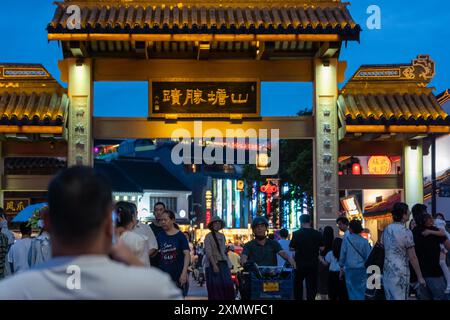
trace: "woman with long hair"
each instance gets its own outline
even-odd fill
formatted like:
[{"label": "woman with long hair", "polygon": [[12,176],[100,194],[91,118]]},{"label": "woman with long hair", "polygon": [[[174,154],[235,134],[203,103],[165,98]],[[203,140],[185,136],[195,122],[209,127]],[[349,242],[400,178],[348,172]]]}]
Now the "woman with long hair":
[{"label": "woman with long hair", "polygon": [[332,250],[328,252],[325,256],[323,260],[324,264],[329,267],[328,290],[328,294],[329,300],[334,301],[344,301],[348,300],[348,296],[344,278],[340,278],[340,271],[339,262],[342,243],[343,242],[342,238],[335,238],[332,245]]},{"label": "woman with long hair", "polygon": [[182,288],[183,296],[186,297],[188,292],[188,269],[190,262],[190,250],[188,241],[184,234],[174,226],[176,218],[174,213],[170,210],[166,210],[161,214],[159,223],[164,232],[160,232],[157,237],[158,246],[161,258],[159,268],[170,275],[172,279],[181,290]]},{"label": "woman with long hair", "polygon": [[235,295],[233,283],[231,277],[231,263],[226,252],[226,240],[224,235],[219,232],[225,225],[224,221],[218,217],[213,217],[209,223],[207,228],[211,231],[205,238],[204,244],[205,246],[205,255],[206,281],[209,300],[234,300]]},{"label": "woman with long hair", "polygon": [[404,203],[396,203],[392,211],[393,223],[389,225],[384,229],[381,241],[385,251],[385,255],[383,271],[383,282],[385,294],[387,300],[407,300],[409,294],[410,274],[410,263],[414,270],[420,284],[424,284],[425,282],[422,276],[418,260],[415,251],[415,246],[412,232],[406,228],[405,224],[409,220],[410,214],[408,205]]}]

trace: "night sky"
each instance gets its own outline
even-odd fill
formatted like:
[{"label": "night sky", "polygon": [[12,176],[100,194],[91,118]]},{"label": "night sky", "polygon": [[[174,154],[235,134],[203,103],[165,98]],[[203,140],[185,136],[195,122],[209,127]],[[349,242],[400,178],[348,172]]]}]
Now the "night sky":
[{"label": "night sky", "polygon": [[[419,54],[429,54],[436,61],[437,73],[431,85],[436,88],[436,95],[450,86],[450,61],[448,53],[450,48],[450,28],[448,24],[448,13],[442,0],[429,0],[425,2],[416,0],[405,1],[401,0],[353,0],[350,11],[354,19],[362,26],[361,43],[349,43],[348,47],[343,49],[340,59],[349,61],[345,79],[349,79],[360,65],[378,63],[384,64],[399,63],[408,63]],[[52,20],[55,7],[52,0],[23,0],[21,1],[2,1],[0,13],[0,62],[19,63],[41,63],[59,80],[58,60],[62,58],[62,51],[56,42],[47,43],[46,24]],[[122,116],[143,117],[147,116],[147,85],[143,83],[97,83],[95,87],[95,116]],[[312,107],[312,83],[263,83],[262,102],[262,115],[267,116],[295,115],[298,110]],[[367,7],[373,4],[380,6],[382,14],[382,30],[368,30],[366,26],[367,14]]]}]

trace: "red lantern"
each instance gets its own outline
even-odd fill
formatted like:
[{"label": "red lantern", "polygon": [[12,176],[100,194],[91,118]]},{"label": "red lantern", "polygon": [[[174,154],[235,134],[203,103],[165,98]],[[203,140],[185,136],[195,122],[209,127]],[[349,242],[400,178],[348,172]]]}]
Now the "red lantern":
[{"label": "red lantern", "polygon": [[361,175],[361,165],[358,163],[354,163],[352,166],[352,174],[355,175]]}]

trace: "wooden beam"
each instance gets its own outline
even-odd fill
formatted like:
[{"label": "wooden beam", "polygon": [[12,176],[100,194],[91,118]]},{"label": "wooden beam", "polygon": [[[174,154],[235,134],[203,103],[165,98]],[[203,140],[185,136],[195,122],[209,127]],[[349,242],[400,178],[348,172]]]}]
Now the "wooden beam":
[{"label": "wooden beam", "polygon": [[[94,81],[146,81],[149,79],[179,78],[190,79],[205,79],[218,78],[216,79],[249,78],[259,79],[262,81],[290,81],[309,82],[313,81],[312,66],[312,61],[308,59],[303,60],[279,61],[231,60],[210,60],[206,61],[157,59],[151,60],[121,59],[95,59],[94,76]],[[60,69],[63,76],[62,80],[66,82],[67,78],[63,72],[64,63],[60,63]]]},{"label": "wooden beam", "polygon": [[[145,118],[111,118],[95,117],[93,126],[94,134],[94,139],[123,139],[127,138],[134,139],[163,138],[172,138],[172,133],[178,129],[183,129],[189,131],[192,137],[200,133],[194,131],[195,122],[191,120],[176,121],[154,120],[148,120]],[[202,121],[202,130],[201,135],[205,135],[205,131],[209,129],[218,129],[225,135],[227,129],[232,130],[237,130],[241,129],[245,132],[246,130],[253,129],[257,130],[262,129],[279,129],[279,134],[281,139],[313,139],[315,135],[313,117],[268,117],[264,118],[251,120],[244,120],[233,122],[229,120],[206,120]]]},{"label": "wooden beam", "polygon": [[45,175],[7,175],[3,177],[3,191],[43,191],[47,190],[49,184],[53,176]]},{"label": "wooden beam", "polygon": [[2,142],[1,146],[2,148],[2,157],[16,157],[31,156],[54,157],[67,157],[67,142],[63,141],[59,142],[41,141],[28,142],[16,141],[9,141],[7,140]]},{"label": "wooden beam", "polygon": [[403,189],[403,175],[387,175],[383,176],[377,175],[366,175],[352,176],[339,176],[339,189],[355,190],[368,189]]},{"label": "wooden beam", "polygon": [[413,134],[426,133],[450,133],[450,126],[429,126],[423,125],[419,126],[397,125],[386,126],[382,125],[347,125],[346,129],[348,133],[409,133]]},{"label": "wooden beam", "polygon": [[76,33],[72,34],[64,33],[48,33],[48,41],[97,41],[101,40],[110,41],[192,41],[271,41],[298,41],[321,42],[329,41],[332,42],[337,42],[342,40],[340,35],[334,34],[137,34],[121,33],[114,34],[100,33],[80,34]]},{"label": "wooden beam", "polygon": [[347,141],[343,140],[345,141],[340,141],[338,149],[339,151],[339,156],[371,156],[378,155],[397,156],[401,156],[403,153],[403,142],[399,141],[367,141],[367,142],[356,140]]},{"label": "wooden beam", "polygon": [[46,134],[62,134],[63,130],[63,126],[28,126],[0,125],[0,133],[25,133]]}]

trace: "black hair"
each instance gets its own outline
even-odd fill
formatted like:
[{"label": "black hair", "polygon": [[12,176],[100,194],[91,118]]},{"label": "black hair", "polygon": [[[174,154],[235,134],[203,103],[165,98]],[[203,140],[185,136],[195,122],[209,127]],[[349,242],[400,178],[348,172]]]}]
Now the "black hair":
[{"label": "black hair", "polygon": [[417,225],[423,228],[424,226],[425,228],[426,223],[429,219],[433,219],[431,215],[427,213],[423,214],[421,214],[418,218]]},{"label": "black hair", "polygon": [[340,255],[342,243],[343,242],[342,238],[341,238],[338,237],[333,240],[332,248],[333,256],[338,260],[340,259]]},{"label": "black hair", "polygon": [[22,235],[31,235],[32,231],[32,228],[29,222],[24,222],[20,223],[20,231]]},{"label": "black hair", "polygon": [[363,229],[361,221],[355,219],[349,222],[349,227],[355,234],[359,234],[361,233]]},{"label": "black hair", "polygon": [[129,202],[131,207],[132,207],[133,213],[133,214],[137,219],[137,210],[138,212],[136,204],[133,202]]},{"label": "black hair", "polygon": [[411,210],[413,217],[413,218],[419,226],[420,215],[428,213],[427,212],[427,206],[422,204],[420,204],[418,203],[413,206]]},{"label": "black hair", "polygon": [[436,218],[441,217],[443,221],[444,220],[445,222],[445,217],[443,213],[438,213],[435,215],[435,219],[438,219]]},{"label": "black hair", "polygon": [[408,212],[409,207],[408,206],[406,203],[398,202],[399,203],[395,203],[392,210],[392,216],[394,221],[397,222],[401,222],[405,214],[409,213]]},{"label": "black hair", "polygon": [[135,216],[134,213],[134,208],[131,203],[122,201],[117,203],[116,202],[115,209],[117,215],[116,220],[116,226],[119,227],[126,227],[132,222],[133,222]]},{"label": "black hair", "polygon": [[163,206],[163,207],[165,211],[166,207],[164,203],[162,202],[157,202],[154,204],[154,208],[159,205]]},{"label": "black hair", "polygon": [[324,227],[323,236],[324,249],[323,254],[325,254],[332,250],[332,246],[334,238],[334,230],[332,227],[328,226]]},{"label": "black hair", "polygon": [[303,224],[311,223],[311,215],[307,214],[304,214],[300,216],[300,223]]},{"label": "black hair", "polygon": [[76,243],[85,244],[92,240],[98,233],[102,225],[111,213],[112,199],[112,191],[106,177],[89,167],[79,166],[75,166],[60,172],[50,183],[48,190],[49,216],[51,225],[52,237],[55,236],[62,244],[71,244]]},{"label": "black hair", "polygon": [[347,226],[349,226],[349,220],[348,218],[344,216],[341,216],[336,219],[336,223],[339,224],[340,222]]},{"label": "black hair", "polygon": [[176,220],[176,217],[174,212],[170,210],[164,210],[163,214],[167,214],[171,220]]},{"label": "black hair", "polygon": [[288,230],[283,228],[283,229],[280,230],[280,235],[281,237],[286,239],[287,238],[289,237],[289,232]]}]

